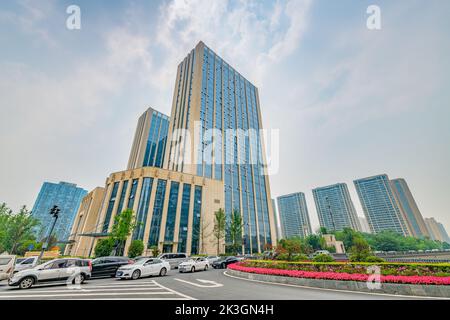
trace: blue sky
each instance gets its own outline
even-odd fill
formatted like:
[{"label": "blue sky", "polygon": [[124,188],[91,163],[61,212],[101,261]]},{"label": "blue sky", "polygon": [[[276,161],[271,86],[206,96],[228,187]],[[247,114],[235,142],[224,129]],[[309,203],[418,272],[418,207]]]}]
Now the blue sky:
[{"label": "blue sky", "polygon": [[[204,1],[93,1],[20,0],[0,2],[0,118],[2,122],[0,129],[0,199],[15,208],[25,204],[31,208],[43,181],[72,181],[87,189],[102,185],[109,173],[125,169],[138,116],[150,105],[169,115],[177,65],[198,41],[202,40],[259,87],[263,118],[266,128],[281,129],[280,172],[270,177],[273,196],[300,191],[305,191],[314,227],[318,225],[311,189],[339,182],[348,184],[359,215],[363,213],[351,182],[355,179],[385,172],[392,178],[402,177],[407,180],[424,217],[434,216],[450,229],[450,211],[447,201],[450,190],[449,106],[450,46],[448,39],[450,2],[443,0],[424,1],[416,0],[382,1],[378,0]],[[72,4],[80,5],[82,15],[82,30],[70,31],[65,28],[66,8]],[[382,30],[370,32],[366,27],[366,8],[372,4],[380,6],[382,14]]]}]

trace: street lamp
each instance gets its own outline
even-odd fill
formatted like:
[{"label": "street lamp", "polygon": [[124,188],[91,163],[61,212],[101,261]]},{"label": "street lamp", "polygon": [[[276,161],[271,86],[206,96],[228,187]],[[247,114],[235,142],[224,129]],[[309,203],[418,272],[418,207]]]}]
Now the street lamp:
[{"label": "street lamp", "polygon": [[50,241],[50,238],[52,234],[58,218],[60,211],[59,207],[55,205],[50,211],[50,215],[52,215],[54,219],[51,227],[47,236],[47,238],[42,247],[38,260],[40,262],[44,253],[44,252],[47,248]]}]

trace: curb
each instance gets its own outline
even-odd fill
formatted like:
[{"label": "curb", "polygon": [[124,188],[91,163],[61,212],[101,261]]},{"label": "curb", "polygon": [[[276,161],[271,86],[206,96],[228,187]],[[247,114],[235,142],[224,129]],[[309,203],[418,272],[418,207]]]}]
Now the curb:
[{"label": "curb", "polygon": [[424,285],[397,284],[393,283],[382,283],[380,290],[372,290],[368,288],[366,282],[348,281],[328,280],[310,279],[289,277],[265,275],[250,273],[227,269],[227,273],[233,276],[246,279],[273,283],[293,285],[316,288],[346,291],[359,292],[378,294],[383,294],[398,295],[416,297],[425,297],[450,298],[450,286]]}]

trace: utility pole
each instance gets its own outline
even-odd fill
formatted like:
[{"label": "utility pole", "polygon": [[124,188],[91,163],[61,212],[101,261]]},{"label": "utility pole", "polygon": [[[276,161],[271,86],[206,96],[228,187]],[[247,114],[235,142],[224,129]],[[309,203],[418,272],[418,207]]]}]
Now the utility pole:
[{"label": "utility pole", "polygon": [[40,262],[44,253],[44,252],[47,248],[52,234],[55,226],[58,219],[58,216],[60,211],[59,207],[55,205],[50,211],[50,216],[51,214],[54,218],[54,220],[51,227],[46,240],[42,246],[42,248],[38,259],[38,263]]}]

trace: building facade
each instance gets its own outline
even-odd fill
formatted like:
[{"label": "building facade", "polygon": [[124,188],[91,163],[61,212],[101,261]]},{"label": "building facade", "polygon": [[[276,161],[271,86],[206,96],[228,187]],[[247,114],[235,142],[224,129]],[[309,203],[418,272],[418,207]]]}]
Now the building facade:
[{"label": "building facade", "polygon": [[277,239],[282,239],[283,237],[281,226],[281,224],[277,208],[275,199],[272,199],[272,206],[274,214],[276,229],[276,233]]},{"label": "building facade", "polygon": [[313,194],[321,228],[324,227],[328,230],[333,231],[341,231],[345,228],[350,228],[357,231],[361,231],[360,223],[353,203],[350,196],[347,185],[343,183],[341,183],[330,186],[313,189]]},{"label": "building facade", "polygon": [[169,125],[169,117],[151,108],[149,108],[139,119],[134,138],[132,148],[130,154],[127,170],[150,166],[153,167],[163,167],[165,155]]},{"label": "building facade", "polygon": [[65,255],[85,257],[90,257],[92,254],[93,246],[95,239],[95,234],[97,226],[96,224],[99,219],[99,215],[105,194],[105,188],[97,187],[83,198],[71,230],[69,238],[69,243],[66,247],[65,251]]},{"label": "building facade", "polygon": [[429,233],[430,238],[433,240],[450,243],[450,238],[442,223],[438,222],[435,218],[425,218],[425,222]]},{"label": "building facade", "polygon": [[356,180],[354,182],[359,198],[372,233],[378,233],[387,230],[393,231],[405,236],[410,236],[411,234],[407,224],[406,219],[403,213],[392,189],[391,183],[387,175],[385,174]]},{"label": "building facade", "polygon": [[281,222],[282,232],[284,238],[299,237],[305,237],[312,234],[312,230],[307,207],[305,195],[304,193],[296,193],[283,196],[277,198],[279,214]]},{"label": "building facade", "polygon": [[418,238],[429,237],[429,233],[422,215],[412,194],[410,190],[408,185],[404,179],[395,179],[391,181],[392,188],[400,206],[400,210],[402,210],[406,219],[408,226],[412,236]]},{"label": "building facade", "polygon": [[358,218],[360,222],[361,227],[361,231],[365,233],[371,233],[371,230],[367,220],[365,217],[358,217]]},{"label": "building facade", "polygon": [[276,229],[271,200],[269,182],[266,165],[264,141],[259,134],[262,126],[258,89],[204,44],[200,42],[178,66],[172,108],[167,149],[166,169],[196,175],[221,182],[224,187],[224,208],[228,222],[234,209],[242,214],[244,225],[244,253],[263,252],[266,245],[276,244]]},{"label": "building facade", "polygon": [[34,204],[32,211],[33,217],[40,221],[40,225],[36,230],[36,235],[38,240],[41,240],[46,237],[53,222],[54,217],[50,215],[51,208],[56,205],[60,208],[59,216],[53,232],[58,241],[66,241],[68,238],[79,207],[82,199],[88,192],[74,184],[65,182],[53,183],[45,182],[42,187]]},{"label": "building facade", "polygon": [[[189,255],[200,254],[217,254],[217,247],[213,238],[214,214],[224,205],[224,196],[223,185],[220,181],[178,172],[152,167],[146,167],[138,169],[129,170],[112,174],[107,180],[106,185],[105,199],[99,214],[96,233],[106,235],[111,232],[115,217],[126,209],[132,209],[135,213],[137,225],[133,233],[128,239],[125,246],[125,256],[132,240],[141,240],[144,244],[144,255],[151,255],[152,247],[158,247],[161,252],[184,252]],[[225,243],[220,243],[220,253],[225,253]]]}]

